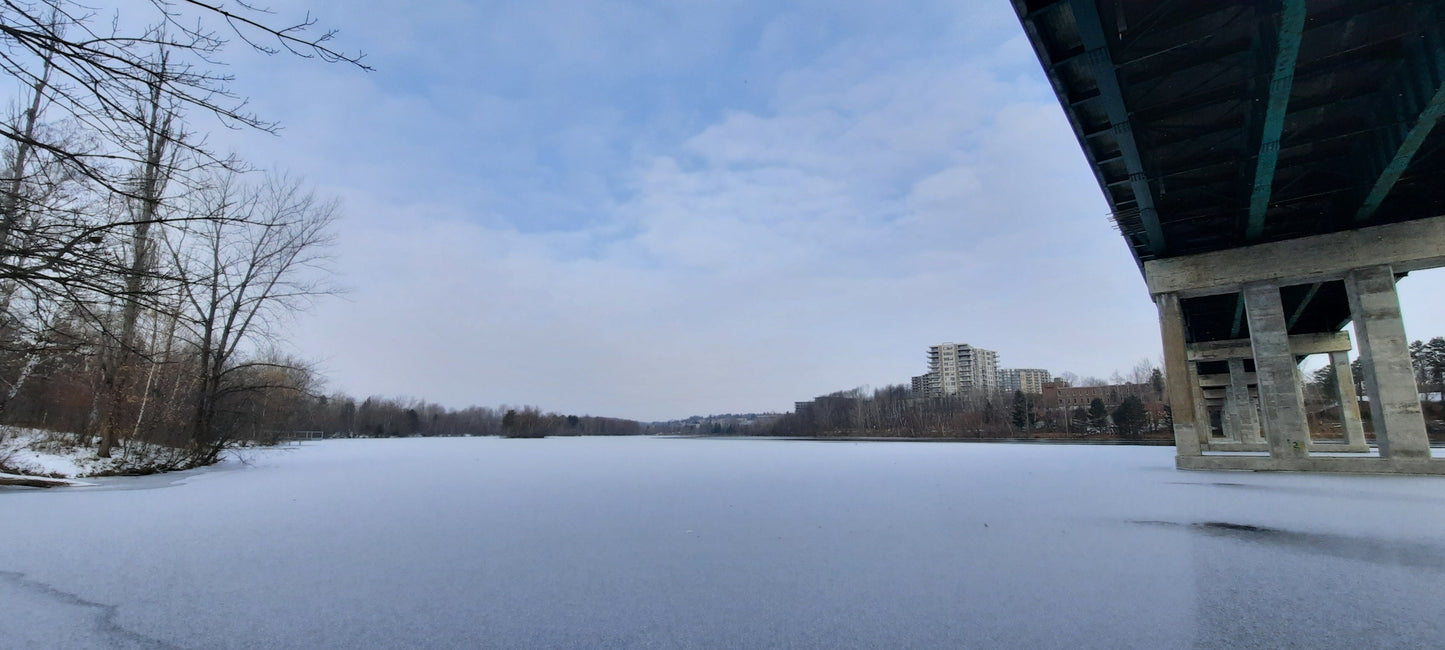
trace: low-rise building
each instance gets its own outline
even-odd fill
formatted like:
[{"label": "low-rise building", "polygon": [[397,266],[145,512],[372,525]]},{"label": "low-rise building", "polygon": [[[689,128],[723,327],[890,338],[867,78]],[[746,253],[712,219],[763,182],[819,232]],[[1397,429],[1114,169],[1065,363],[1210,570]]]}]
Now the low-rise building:
[{"label": "low-rise building", "polygon": [[1100,399],[1108,409],[1112,409],[1118,406],[1122,401],[1130,396],[1135,396],[1147,404],[1159,401],[1159,396],[1150,384],[1127,384],[1073,387],[1066,382],[1050,382],[1042,385],[1042,407],[1049,409],[1062,407],[1072,410],[1079,407],[1087,409],[1094,399]]}]

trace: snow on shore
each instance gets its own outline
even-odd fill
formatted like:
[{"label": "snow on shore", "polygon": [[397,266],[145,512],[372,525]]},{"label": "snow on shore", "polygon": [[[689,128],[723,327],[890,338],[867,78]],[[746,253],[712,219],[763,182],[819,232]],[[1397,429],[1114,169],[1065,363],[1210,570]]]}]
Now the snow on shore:
[{"label": "snow on shore", "polygon": [[248,462],[149,477],[94,479],[98,486],[47,491],[0,488],[0,507],[15,532],[0,537],[0,640],[26,648],[145,647],[699,647],[703,648],[1044,647],[1048,648],[1431,647],[1445,636],[1445,478],[1178,472],[1169,447],[868,443],[653,438],[328,440],[252,456]]},{"label": "snow on shore", "polygon": [[59,443],[61,434],[36,429],[0,427],[0,467],[11,469],[18,474],[58,478],[72,478],[107,472],[119,466],[122,461],[120,457],[106,459],[96,458],[95,447],[80,447]]}]

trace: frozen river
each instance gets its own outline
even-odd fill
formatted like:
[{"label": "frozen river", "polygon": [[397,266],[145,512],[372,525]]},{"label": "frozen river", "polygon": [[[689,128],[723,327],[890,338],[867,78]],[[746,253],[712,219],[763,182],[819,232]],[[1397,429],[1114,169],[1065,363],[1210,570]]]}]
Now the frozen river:
[{"label": "frozen river", "polygon": [[0,646],[20,648],[282,648],[543,647],[551,648],[1204,647],[1440,647],[1445,638],[1445,478],[1185,473],[1172,469],[1173,448],[624,438],[515,440],[479,439],[330,440],[252,455],[248,463],[158,477],[104,480],[99,487],[46,490],[0,488]]}]

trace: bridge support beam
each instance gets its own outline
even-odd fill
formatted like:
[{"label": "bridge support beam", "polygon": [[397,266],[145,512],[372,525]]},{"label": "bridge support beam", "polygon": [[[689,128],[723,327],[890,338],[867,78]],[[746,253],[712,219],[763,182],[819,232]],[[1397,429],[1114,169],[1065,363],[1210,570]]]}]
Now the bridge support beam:
[{"label": "bridge support beam", "polygon": [[1155,297],[1159,314],[1166,372],[1166,389],[1174,431],[1177,456],[1181,459],[1188,457],[1199,457],[1202,451],[1199,434],[1196,430],[1195,407],[1189,369],[1191,365],[1189,361],[1184,320],[1180,298],[1175,294],[1163,294]]},{"label": "bridge support beam", "polygon": [[[1432,457],[1395,287],[1397,277],[1413,270],[1445,266],[1445,216],[1200,254],[1146,261],[1145,276],[1160,311],[1170,403],[1174,413],[1178,467],[1185,469],[1316,471],[1445,475],[1445,458]],[[1290,316],[1284,309],[1280,288],[1343,280],[1355,341],[1344,332],[1290,334]],[[1301,356],[1327,353],[1336,372],[1343,440],[1311,441],[1298,365]],[[1187,298],[1240,293],[1249,327],[1249,339],[1190,341],[1182,304]],[[1230,439],[1213,439],[1200,412],[1194,363],[1228,361],[1231,375],[1208,375],[1203,384],[1224,390],[1224,423]],[[1360,453],[1345,457],[1320,457],[1319,452],[1369,452],[1347,353],[1353,346],[1358,349],[1378,454]],[[1252,428],[1248,420],[1253,411],[1243,359],[1253,357],[1260,404],[1260,424]],[[1250,441],[1250,434],[1261,427],[1266,444]]]},{"label": "bridge support beam", "polygon": [[[1190,345],[1190,357],[1194,366],[1193,375],[1197,377],[1200,390],[1198,397],[1202,402],[1196,409],[1208,409],[1208,420],[1201,419],[1199,427],[1208,426],[1211,434],[1202,441],[1204,451],[1269,451],[1259,433],[1258,408],[1252,396],[1249,386],[1256,383],[1255,374],[1243,372],[1243,358],[1237,358],[1238,375],[1222,374],[1198,375],[1198,356],[1210,357],[1217,351],[1201,350],[1196,346]],[[1217,430],[1220,435],[1213,435]]]},{"label": "bridge support beam", "polygon": [[1264,418],[1265,435],[1272,459],[1295,459],[1308,457],[1309,434],[1302,388],[1298,376],[1296,360],[1289,344],[1286,319],[1278,287],[1272,284],[1255,284],[1245,287],[1243,293]]},{"label": "bridge support beam", "polygon": [[1430,457],[1430,449],[1396,291],[1394,273],[1390,267],[1382,265],[1353,270],[1347,275],[1345,284],[1360,348],[1361,363],[1380,455],[1385,458],[1426,459]]},{"label": "bridge support beam", "polygon": [[1230,358],[1228,362],[1230,384],[1227,389],[1226,408],[1227,430],[1242,444],[1255,444],[1262,443],[1259,421],[1259,411],[1249,388],[1248,377],[1245,371],[1244,360],[1240,358]]},{"label": "bridge support beam", "polygon": [[1190,363],[1188,367],[1188,377],[1195,421],[1195,428],[1202,448],[1208,450],[1214,441],[1213,428],[1206,399],[1196,364]]},{"label": "bridge support beam", "polygon": [[1345,451],[1362,452],[1368,451],[1359,408],[1359,402],[1350,362],[1346,352],[1331,352],[1330,356],[1332,367],[1334,368],[1341,413],[1341,422],[1344,430],[1345,442]]}]

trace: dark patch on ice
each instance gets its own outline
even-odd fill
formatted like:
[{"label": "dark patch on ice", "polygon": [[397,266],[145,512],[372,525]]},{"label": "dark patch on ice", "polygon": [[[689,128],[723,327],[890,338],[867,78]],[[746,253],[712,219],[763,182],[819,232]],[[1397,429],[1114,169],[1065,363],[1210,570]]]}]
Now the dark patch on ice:
[{"label": "dark patch on ice", "polygon": [[1128,520],[1128,523],[1140,525],[1165,526],[1180,526],[1177,522],[1164,521],[1160,520]]},{"label": "dark patch on ice", "polygon": [[1283,532],[1275,529],[1244,524],[1240,524],[1225,522],[1203,522],[1194,525],[1206,528],[1213,528],[1234,531],[1258,533],[1266,534]]},{"label": "dark patch on ice", "polygon": [[1216,521],[1185,523],[1155,520],[1131,520],[1132,524],[1186,528],[1210,536],[1228,538],[1336,558],[1381,564],[1426,569],[1445,572],[1445,546],[1434,544],[1322,533],[1299,532],[1249,524]]},{"label": "dark patch on ice", "polygon": [[24,573],[0,571],[0,579],[18,587],[65,605],[96,609],[95,629],[110,647],[135,647],[162,650],[179,650],[180,646],[173,645],[158,639],[140,634],[124,628],[115,621],[119,606],[90,601],[75,594],[59,590],[48,584],[28,578]]}]

